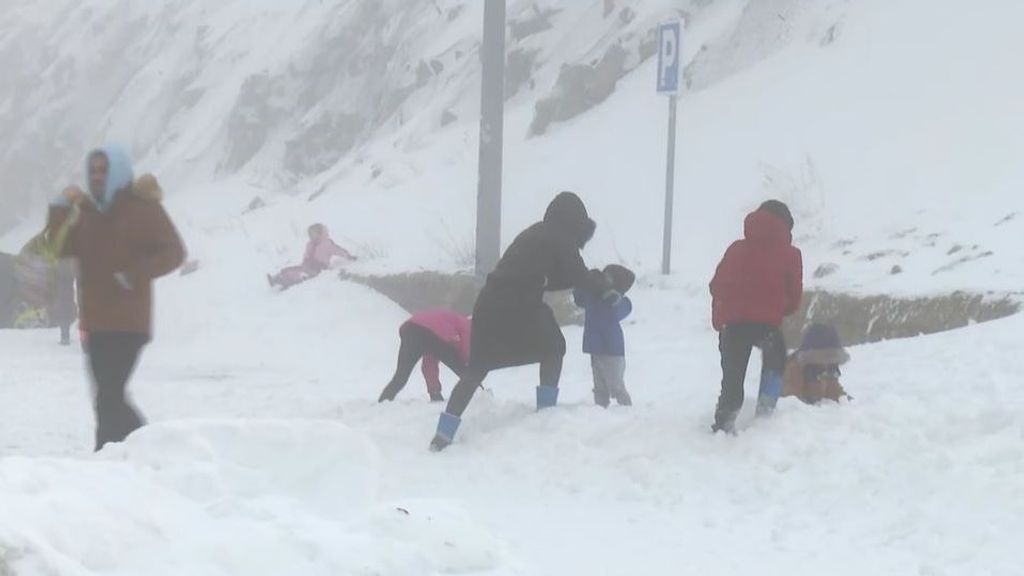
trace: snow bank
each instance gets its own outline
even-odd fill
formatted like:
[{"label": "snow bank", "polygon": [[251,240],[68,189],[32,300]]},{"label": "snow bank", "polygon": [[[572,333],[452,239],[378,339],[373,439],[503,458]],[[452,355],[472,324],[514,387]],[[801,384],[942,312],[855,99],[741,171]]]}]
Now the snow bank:
[{"label": "snow bank", "polygon": [[[406,478],[386,480],[382,490],[456,495],[523,550],[516,556],[538,567],[537,574],[767,574],[971,576],[977,574],[1016,576],[1023,568],[1015,536],[1024,524],[1024,493],[1018,488],[1024,475],[1024,422],[1019,413],[1024,394],[1015,377],[1024,367],[1017,345],[1024,318],[1017,317],[935,336],[853,348],[853,361],[844,368],[844,382],[854,401],[810,407],[794,399],[783,399],[773,420],[754,420],[752,401],[759,372],[756,354],[747,381],[748,398],[739,437],[712,436],[708,430],[718,390],[714,335],[689,327],[697,301],[676,311],[667,301],[651,308],[652,293],[637,296],[639,319],[627,328],[630,351],[627,381],[636,403],[631,409],[593,407],[587,359],[568,355],[559,409],[535,413],[533,407],[534,370],[502,372],[489,379],[467,412],[456,443],[439,458],[422,450],[434,420],[428,406],[412,399],[381,409],[352,407],[347,416],[362,423],[389,460],[411,470]],[[570,350],[578,350],[579,331],[569,331]]]},{"label": "snow bank", "polygon": [[493,573],[506,562],[502,546],[457,506],[436,501],[380,502],[374,494],[379,472],[378,457],[368,439],[344,426],[328,422],[247,421],[155,424],[91,459],[6,458],[0,462],[0,574],[34,575],[167,574],[225,575],[448,574]]}]

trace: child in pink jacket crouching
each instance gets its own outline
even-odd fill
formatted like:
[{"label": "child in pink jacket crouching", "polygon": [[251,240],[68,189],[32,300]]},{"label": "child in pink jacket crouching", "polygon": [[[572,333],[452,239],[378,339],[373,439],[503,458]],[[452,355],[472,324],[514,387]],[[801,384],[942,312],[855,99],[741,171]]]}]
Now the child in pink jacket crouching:
[{"label": "child in pink jacket crouching", "polygon": [[471,321],[465,316],[448,310],[431,310],[414,314],[400,329],[401,343],[396,371],[391,381],[380,394],[379,402],[392,401],[407,383],[416,364],[422,359],[422,370],[427,386],[431,401],[440,402],[444,400],[439,375],[439,363],[443,363],[460,378],[468,366],[470,351]]}]

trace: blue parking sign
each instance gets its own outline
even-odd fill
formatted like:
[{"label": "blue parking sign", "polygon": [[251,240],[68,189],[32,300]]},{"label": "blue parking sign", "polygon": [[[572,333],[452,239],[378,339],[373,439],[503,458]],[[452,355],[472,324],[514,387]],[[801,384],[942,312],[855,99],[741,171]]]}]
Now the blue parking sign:
[{"label": "blue parking sign", "polygon": [[658,29],[658,69],[657,92],[669,96],[668,133],[668,148],[666,172],[666,187],[664,221],[662,273],[666,275],[671,274],[672,262],[672,246],[675,185],[675,168],[678,96],[682,66],[681,61],[682,25],[681,21],[672,21],[660,25]]},{"label": "blue parking sign", "polygon": [[680,21],[673,21],[659,25],[658,56],[658,71],[657,92],[661,94],[678,94],[681,68],[681,25]]}]

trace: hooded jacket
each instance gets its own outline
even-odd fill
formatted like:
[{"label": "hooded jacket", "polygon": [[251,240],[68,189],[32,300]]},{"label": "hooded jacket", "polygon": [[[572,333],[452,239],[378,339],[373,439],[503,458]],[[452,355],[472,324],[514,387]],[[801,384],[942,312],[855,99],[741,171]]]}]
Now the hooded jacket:
[{"label": "hooded jacket", "polygon": [[712,318],[714,328],[719,331],[729,325],[741,323],[756,323],[779,326],[785,317],[797,311],[801,303],[803,287],[802,256],[799,250],[793,246],[790,228],[780,217],[767,210],[757,210],[746,217],[744,226],[745,238],[732,244],[726,252],[710,285],[712,297]]},{"label": "hooded jacket", "polygon": [[346,250],[335,243],[331,238],[325,227],[320,225],[320,234],[316,239],[311,239],[307,244],[303,259],[302,268],[309,274],[316,275],[330,267],[333,259],[337,257],[353,262],[356,258]]},{"label": "hooded jacket", "polygon": [[850,356],[842,345],[839,335],[834,326],[815,322],[806,329],[800,348],[789,358],[785,371],[783,396],[796,396],[805,403],[813,404],[823,400],[837,401],[843,397],[849,397],[839,381],[841,373],[840,367],[850,361]]},{"label": "hooded jacket", "polygon": [[48,226],[55,231],[70,222],[66,239],[55,248],[60,257],[77,259],[79,266],[81,327],[90,332],[122,332],[152,335],[152,281],[177,269],[185,260],[185,251],[178,233],[161,204],[162,193],[156,179],[148,174],[133,181],[133,171],[127,154],[119,147],[107,146],[91,153],[89,157],[98,152],[106,155],[109,165],[107,187],[101,201],[88,196],[73,206],[63,197],[51,204]]},{"label": "hooded jacket", "polygon": [[591,220],[581,199],[573,193],[562,192],[548,206],[543,220],[522,232],[508,248],[494,271],[489,275],[485,291],[499,292],[507,297],[506,302],[523,300],[535,303],[541,303],[544,291],[558,291],[582,287],[585,283],[588,272],[580,251],[592,237],[597,225]]},{"label": "hooded jacket", "polygon": [[632,312],[633,308],[632,302],[629,297],[623,297],[615,304],[610,303],[596,295],[587,293],[581,290],[575,290],[574,295],[575,304],[585,309],[583,344],[583,353],[592,355],[603,356],[625,357],[625,340],[621,322],[627,318]]},{"label": "hooded jacket", "polygon": [[[427,329],[444,342],[458,349],[459,357],[464,365],[468,365],[470,356],[471,330],[471,320],[460,313],[446,310],[429,310],[414,314],[408,322]],[[440,391],[440,367],[438,358],[428,354],[423,357],[421,363],[421,370],[430,389]]]},{"label": "hooded jacket", "polygon": [[580,252],[593,235],[597,225],[590,218],[581,199],[573,193],[563,191],[548,206],[543,220],[526,229],[512,243],[488,278],[475,306],[472,326],[471,367],[488,370],[537,363],[549,358],[565,356],[565,342],[553,313],[543,300],[544,292],[578,288],[588,293],[601,293],[610,287],[601,271],[588,271]]}]

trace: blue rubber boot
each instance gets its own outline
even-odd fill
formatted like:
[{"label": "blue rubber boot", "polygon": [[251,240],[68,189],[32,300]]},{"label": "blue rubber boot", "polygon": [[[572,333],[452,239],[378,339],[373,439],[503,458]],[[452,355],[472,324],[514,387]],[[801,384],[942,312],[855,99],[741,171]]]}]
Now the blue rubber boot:
[{"label": "blue rubber boot", "polygon": [[781,375],[776,373],[767,373],[762,379],[756,409],[756,416],[761,417],[771,416],[775,410],[777,402],[783,391],[783,379]]},{"label": "blue rubber boot", "polygon": [[559,394],[559,388],[556,386],[541,385],[536,388],[537,406],[538,411],[556,406]]},{"label": "blue rubber boot", "polygon": [[459,417],[443,412],[440,416],[435,436],[431,443],[430,447],[431,451],[438,452],[445,449],[451,444],[461,422]]}]

